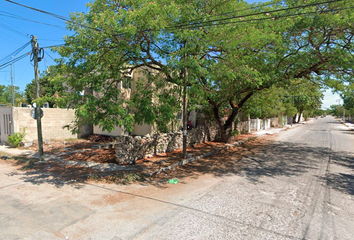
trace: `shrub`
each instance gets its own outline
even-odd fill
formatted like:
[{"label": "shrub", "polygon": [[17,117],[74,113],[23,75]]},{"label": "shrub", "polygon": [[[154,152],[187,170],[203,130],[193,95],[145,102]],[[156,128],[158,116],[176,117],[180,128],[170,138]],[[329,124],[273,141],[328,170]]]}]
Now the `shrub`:
[{"label": "shrub", "polygon": [[8,142],[11,147],[19,147],[22,141],[24,141],[25,135],[26,137],[25,128],[22,133],[18,132],[17,132],[12,135],[8,136]]},{"label": "shrub", "polygon": [[236,129],[232,131],[232,136],[235,137],[239,135],[240,134],[238,130]]}]

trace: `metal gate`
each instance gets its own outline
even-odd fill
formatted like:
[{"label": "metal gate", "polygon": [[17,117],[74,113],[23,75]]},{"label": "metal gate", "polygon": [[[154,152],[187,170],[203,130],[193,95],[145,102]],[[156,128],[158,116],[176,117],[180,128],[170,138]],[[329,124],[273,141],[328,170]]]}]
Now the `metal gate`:
[{"label": "metal gate", "polygon": [[8,136],[12,135],[14,131],[13,120],[12,107],[0,107],[0,143],[7,143],[7,140]]}]

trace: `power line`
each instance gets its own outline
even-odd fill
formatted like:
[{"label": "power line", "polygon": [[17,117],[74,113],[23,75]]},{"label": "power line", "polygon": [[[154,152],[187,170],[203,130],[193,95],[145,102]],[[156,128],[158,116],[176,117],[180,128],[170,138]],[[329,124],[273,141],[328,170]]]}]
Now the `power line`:
[{"label": "power line", "polygon": [[20,35],[23,36],[28,37],[28,34],[21,32],[14,28],[4,23],[1,23],[0,21],[0,26],[4,27],[3,28],[15,33]]},{"label": "power line", "polygon": [[46,52],[46,56],[47,54],[55,63],[55,59],[47,52],[49,51],[44,51]]},{"label": "power line", "polygon": [[[316,11],[304,13],[289,14],[259,18],[236,21],[220,22],[238,18],[242,18],[267,14],[268,15],[271,13],[277,13],[285,11],[316,6],[332,3],[341,2],[345,0],[331,0],[329,1],[321,2],[303,5],[281,9],[273,10],[266,12],[261,12],[241,15],[228,17],[205,21],[200,23],[195,23],[191,22],[188,24],[179,24],[173,25],[166,27],[166,29],[189,28],[201,27],[231,24],[251,22],[261,21],[271,19],[275,20],[281,18],[296,16],[301,15],[307,15],[312,14],[329,12],[342,10],[346,9],[350,9],[353,7],[345,8],[340,8],[329,10]],[[86,25],[76,23],[72,21],[68,18],[63,16],[46,11],[32,7],[9,0],[5,0],[5,1],[36,11],[52,16],[57,18],[77,25],[95,30],[101,32],[102,30],[98,28],[91,27]],[[34,22],[62,28],[62,27],[55,25],[45,23],[36,21],[12,14],[4,12],[7,14],[11,14],[7,17],[13,17]],[[251,8],[225,13],[219,15],[227,15],[234,12],[238,12],[261,7],[261,6],[251,7]],[[63,46],[64,44],[49,46],[47,47],[52,47]],[[112,35],[115,36],[120,36],[124,34]],[[266,4],[262,6],[268,6],[272,4]],[[195,19],[191,21],[197,21]],[[150,31],[148,30],[142,30],[145,31]],[[0,11],[1,12],[5,11]]]},{"label": "power line", "polygon": [[[328,4],[331,3],[345,1],[343,0],[332,0],[330,1],[322,2],[309,4],[286,8],[273,10],[265,12],[254,13],[241,15],[224,18],[211,20],[205,21],[201,23],[194,23],[190,24],[178,25],[179,24],[166,28],[171,28],[180,27],[178,28],[185,27],[192,27],[190,26],[197,27],[204,26],[219,25],[223,25],[219,23],[220,24],[215,23],[217,21],[222,21],[229,20],[237,18],[243,18],[252,16],[265,15],[263,14],[269,15],[272,13],[276,13],[284,11],[310,7],[317,6],[324,4]],[[205,25],[205,23],[214,23],[214,24],[209,25]],[[265,19],[269,19],[275,17],[273,16],[274,17],[264,18]],[[246,21],[252,21],[250,20],[243,20]],[[239,21],[237,22],[241,22],[243,21]],[[259,20],[263,20],[263,17],[262,19]]]},{"label": "power line", "polygon": [[42,48],[46,49],[47,48],[58,47],[66,45],[64,44],[56,44],[58,45],[54,45],[42,47]]},{"label": "power line", "polygon": [[26,21],[32,22],[45,25],[58,28],[65,29],[66,29],[65,27],[57,25],[47,23],[39,21],[38,21],[21,16],[14,14],[10,13],[0,10],[0,16],[1,16],[17,19],[21,20]]},{"label": "power line", "polygon": [[315,11],[311,12],[301,13],[291,14],[274,16],[261,18],[251,19],[246,20],[232,21],[220,23],[214,23],[206,25],[193,26],[189,26],[183,27],[183,29],[187,29],[191,28],[202,27],[214,26],[232,24],[243,23],[252,22],[250,23],[260,21],[273,19],[271,20],[277,20],[281,18],[291,17],[295,16],[308,15],[321,13],[325,13],[338,11],[342,10],[353,9],[354,7],[353,5],[353,7],[341,8],[334,9],[328,10]]},{"label": "power line", "polygon": [[97,31],[101,31],[102,30],[98,28],[94,28],[80,23],[77,23],[73,21],[69,18],[58,14],[53,13],[43,10],[26,5],[18,3],[14,1],[10,0],[4,0],[10,3],[24,7],[41,13],[46,14],[64,21],[72,23],[81,27],[84,27],[92,29]]},{"label": "power line", "polygon": [[21,6],[29,9],[43,13],[54,17],[65,21],[70,21],[70,19],[66,17],[56,14],[52,13],[42,10],[26,5],[18,3],[14,1],[10,0],[4,0],[10,3],[14,3],[13,4]]},{"label": "power line", "polygon": [[10,59],[18,54],[30,44],[32,42],[28,42],[13,52],[6,56],[2,59],[0,60],[0,64],[1,63],[8,60],[9,59]]},{"label": "power line", "polygon": [[[21,42],[14,38],[3,32],[0,32],[2,35],[1,39],[2,38],[4,40],[6,40],[10,42],[14,42],[21,43]],[[9,38],[4,37],[6,36]]]},{"label": "power line", "polygon": [[24,58],[25,58],[25,57],[30,55],[30,52],[26,53],[16,58],[15,58],[12,60],[8,62],[1,65],[0,66],[0,70],[1,70],[11,65],[11,64],[16,62]]},{"label": "power line", "polygon": [[[233,13],[243,12],[248,10],[252,10],[263,7],[272,5],[275,3],[269,3],[265,4],[261,4],[251,7],[243,9],[241,9],[224,13],[218,14],[211,16],[210,17],[210,18],[214,18],[215,17],[229,15]],[[193,21],[200,21],[204,19],[205,18],[194,18],[196,19],[192,19],[187,21],[183,21],[179,22],[180,24],[183,23],[189,23]]]},{"label": "power line", "polygon": [[[247,17],[251,16],[255,16],[279,12],[290,10],[315,6],[319,6],[319,5],[332,3],[344,1],[345,0],[331,0],[329,1],[309,4],[292,7],[281,9],[272,10],[265,13],[266,12],[248,14],[235,16],[224,18],[205,21],[201,24],[202,23],[193,23],[189,22],[188,24],[180,25],[177,24],[166,28],[166,29],[186,27],[190,27],[194,25],[198,25],[195,27],[209,26],[204,24],[207,23],[211,23],[217,21],[231,20],[231,19]],[[21,4],[11,0],[4,0],[10,3],[14,4],[45,14],[49,15],[64,21],[72,23],[79,26],[84,27],[95,30],[101,32],[102,30],[98,28],[91,27],[83,24],[73,22],[68,18],[60,15],[36,8],[27,5]],[[227,13],[221,14],[219,15],[226,15],[231,13],[236,12],[247,10],[248,9],[244,9],[242,10],[232,11]],[[249,9],[253,9],[261,7],[262,5],[261,6],[257,6],[249,8]],[[271,18],[263,18],[259,19],[255,19],[258,20],[262,20],[269,19]],[[223,25],[221,24],[217,24],[216,23],[209,25]],[[262,6],[267,6],[272,4],[266,4]],[[236,23],[234,22],[230,22],[227,24],[232,23]],[[194,21],[199,19],[195,19],[191,21]],[[244,20],[246,22],[251,20]],[[40,22],[36,21],[34,21],[38,23]],[[145,30],[143,31],[147,31],[149,30]],[[242,21],[237,21],[240,22]]]}]

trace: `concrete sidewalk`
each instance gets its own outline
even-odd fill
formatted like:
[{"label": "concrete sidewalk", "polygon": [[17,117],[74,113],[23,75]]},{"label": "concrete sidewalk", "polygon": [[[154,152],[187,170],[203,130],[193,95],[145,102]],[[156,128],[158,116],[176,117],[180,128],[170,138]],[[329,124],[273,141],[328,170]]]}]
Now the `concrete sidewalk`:
[{"label": "concrete sidewalk", "polygon": [[35,152],[30,150],[19,149],[17,148],[13,148],[9,146],[4,145],[0,145],[0,152],[1,152],[14,156],[27,156],[35,154]]},{"label": "concrete sidewalk", "polygon": [[341,123],[348,127],[350,130],[354,130],[354,123],[346,121],[341,120]]}]

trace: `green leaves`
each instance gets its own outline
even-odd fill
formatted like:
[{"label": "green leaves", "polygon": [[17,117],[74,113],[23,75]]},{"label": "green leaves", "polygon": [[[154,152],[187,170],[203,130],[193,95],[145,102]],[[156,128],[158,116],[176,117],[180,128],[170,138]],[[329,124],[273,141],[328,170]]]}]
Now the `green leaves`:
[{"label": "green leaves", "polygon": [[[106,129],[111,129],[116,125],[129,129],[136,123],[158,124],[160,129],[167,131],[171,121],[175,120],[181,107],[181,87],[188,86],[189,92],[188,98],[192,108],[212,109],[216,122],[222,124],[221,118],[231,119],[224,124],[232,122],[241,108],[245,106],[253,115],[266,116],[294,111],[294,106],[289,103],[279,104],[280,99],[274,95],[274,87],[290,91],[295,95],[307,95],[310,99],[299,98],[297,104],[303,108],[311,108],[318,105],[320,97],[317,84],[313,89],[311,83],[324,80],[313,77],[317,75],[348,81],[352,79],[353,19],[352,1],[347,0],[325,4],[318,0],[299,1],[291,0],[280,1],[276,0],[265,6],[236,1],[210,0],[205,1],[131,0],[118,1],[112,0],[97,0],[88,4],[89,12],[72,14],[67,28],[74,30],[74,35],[65,37],[66,45],[55,49],[63,56],[61,70],[71,91],[67,97],[79,116]],[[124,78],[141,70],[145,73],[138,74],[141,81],[134,77],[136,86],[132,88],[130,97],[122,98],[122,89],[118,87]],[[316,95],[312,95],[304,89],[293,88],[294,79],[301,79],[302,83]],[[264,105],[261,112],[252,106],[256,100]],[[82,96],[81,92],[86,89],[94,92],[92,96]],[[264,95],[266,89],[273,89]]]}]

